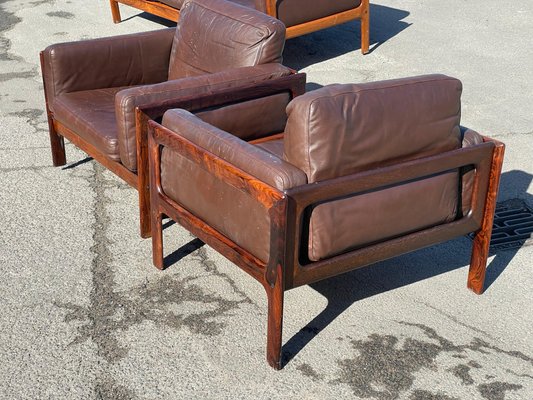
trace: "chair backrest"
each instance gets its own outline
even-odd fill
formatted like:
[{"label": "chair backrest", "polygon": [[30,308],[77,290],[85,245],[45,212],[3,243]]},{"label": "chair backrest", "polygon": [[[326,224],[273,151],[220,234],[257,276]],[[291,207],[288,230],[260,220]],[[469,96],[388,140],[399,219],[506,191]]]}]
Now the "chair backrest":
[{"label": "chair backrest", "polygon": [[[461,82],[456,79],[441,75],[424,76],[365,84],[331,85],[296,98],[287,106],[288,118],[284,141],[284,158],[304,171],[311,183],[460,148],[460,108]],[[453,220],[457,214],[459,198],[458,191],[459,182],[457,171],[451,171],[430,178],[319,205],[312,211],[309,232],[309,258],[316,261],[347,250]]]},{"label": "chair backrest", "polygon": [[225,69],[277,62],[281,62],[282,53],[285,40],[285,26],[278,20],[254,9],[223,0],[191,0],[184,3],[180,11],[180,18],[177,26],[172,49],[169,68],[169,80],[221,71]]}]

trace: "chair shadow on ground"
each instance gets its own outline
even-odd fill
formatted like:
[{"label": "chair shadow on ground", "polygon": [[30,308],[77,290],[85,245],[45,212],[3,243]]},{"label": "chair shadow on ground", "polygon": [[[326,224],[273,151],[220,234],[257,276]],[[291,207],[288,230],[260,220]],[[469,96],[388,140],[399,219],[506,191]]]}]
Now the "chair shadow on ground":
[{"label": "chair shadow on ground", "polygon": [[[286,41],[283,57],[283,64],[298,70],[360,49],[360,21],[356,20],[334,27],[322,30],[306,35],[290,39]],[[402,21],[409,15],[407,11],[375,4],[370,4],[370,54],[384,43],[410,26],[412,24]]]},{"label": "chair shadow on ground", "polygon": [[[461,237],[445,243],[437,245],[375,264],[370,266],[312,284],[309,286],[325,297],[328,303],[324,310],[284,344],[283,349],[283,364],[285,365],[319,333],[354,303],[361,300],[429,278],[461,268],[465,268],[464,281],[464,290],[466,290],[467,273],[470,260],[471,242],[469,238]],[[514,188],[511,192],[516,194],[529,205],[533,205],[533,195],[526,193],[533,179],[533,175],[519,170],[513,170],[502,174],[501,178],[500,193],[505,193],[507,188]],[[491,251],[489,256],[494,256],[488,263],[485,281],[485,292],[491,287],[510,263],[523,244],[523,242],[517,247],[504,250]]]}]

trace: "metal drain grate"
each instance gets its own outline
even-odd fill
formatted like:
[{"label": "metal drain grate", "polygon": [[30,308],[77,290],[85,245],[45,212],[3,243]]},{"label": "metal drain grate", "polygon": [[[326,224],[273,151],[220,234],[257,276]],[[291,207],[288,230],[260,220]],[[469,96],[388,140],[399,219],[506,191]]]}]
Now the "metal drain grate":
[{"label": "metal drain grate", "polygon": [[513,199],[497,204],[496,208],[490,247],[491,251],[511,249],[533,244],[533,212],[526,203],[519,199]]}]

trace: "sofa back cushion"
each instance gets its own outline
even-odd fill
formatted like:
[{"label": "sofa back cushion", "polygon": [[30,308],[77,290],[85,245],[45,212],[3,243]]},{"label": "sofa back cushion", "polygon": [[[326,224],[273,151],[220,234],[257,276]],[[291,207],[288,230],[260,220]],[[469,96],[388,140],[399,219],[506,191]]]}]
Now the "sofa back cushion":
[{"label": "sofa back cushion", "polygon": [[230,2],[221,0],[192,0],[185,2],[180,11],[180,19],[177,26],[172,49],[169,67],[169,79],[175,79],[217,72],[231,68],[277,62],[281,61],[285,38],[285,26],[279,21],[259,11]]},{"label": "sofa back cushion", "polygon": [[[460,98],[462,87],[459,80],[441,75],[424,76],[365,84],[333,85],[308,93],[293,100],[287,108],[288,118],[284,143],[284,159],[306,172],[310,183],[342,176],[460,148]],[[456,170],[428,178],[319,205],[311,212],[309,234],[309,259],[314,260],[325,258],[368,243],[377,242],[452,220],[456,217],[458,204],[458,176]]]},{"label": "sofa back cushion", "polygon": [[276,6],[277,18],[279,19],[288,27],[312,21],[345,11],[357,8],[361,4],[361,0],[338,0],[334,1],[314,0],[278,0]]}]

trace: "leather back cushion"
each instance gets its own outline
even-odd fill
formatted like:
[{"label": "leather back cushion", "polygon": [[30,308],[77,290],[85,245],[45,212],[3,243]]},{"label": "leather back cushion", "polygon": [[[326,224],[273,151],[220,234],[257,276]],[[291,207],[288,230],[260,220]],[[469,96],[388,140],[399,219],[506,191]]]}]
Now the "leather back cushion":
[{"label": "leather back cushion", "polygon": [[[460,98],[462,87],[459,80],[441,75],[440,74],[357,85],[331,85],[296,98],[287,106],[288,121],[285,133],[284,158],[304,171],[311,183],[460,148]],[[454,219],[457,213],[458,191],[458,178],[456,170],[435,177],[319,205],[313,211],[310,218],[309,241],[309,259],[318,260],[370,243],[384,240]]]},{"label": "leather back cushion", "polygon": [[225,69],[246,66],[250,66],[281,61],[285,38],[285,26],[278,20],[256,10],[233,3],[221,0],[189,0],[182,6],[180,13],[180,19],[177,26],[169,65],[169,79],[175,79],[220,71]]},{"label": "leather back cushion", "polygon": [[315,0],[278,0],[276,5],[277,11],[277,16],[287,27],[311,21],[341,12],[356,8],[360,5],[361,1],[359,0],[337,0],[333,1]]}]

